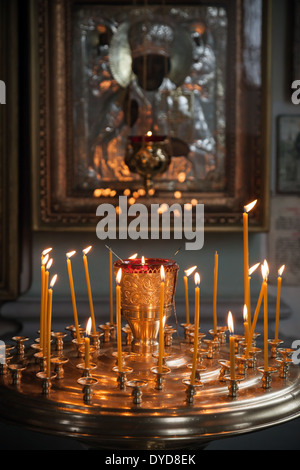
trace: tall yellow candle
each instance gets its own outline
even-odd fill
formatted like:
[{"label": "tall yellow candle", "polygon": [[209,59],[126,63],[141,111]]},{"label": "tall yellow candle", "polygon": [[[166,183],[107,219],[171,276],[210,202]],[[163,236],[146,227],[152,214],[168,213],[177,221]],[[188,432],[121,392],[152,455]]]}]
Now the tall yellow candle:
[{"label": "tall yellow candle", "polygon": [[78,317],[77,310],[75,292],[73,278],[71,262],[70,258],[77,252],[73,251],[66,254],[67,260],[67,265],[69,280],[71,295],[73,311],[76,333],[77,343],[81,345],[81,339],[79,329]]},{"label": "tall yellow candle", "polygon": [[256,270],[259,267],[260,263],[258,263],[249,269],[248,278],[248,283],[247,302],[247,310],[248,318],[249,330],[251,327],[252,317],[251,313],[252,309],[251,300],[251,277],[252,275]]},{"label": "tall yellow candle", "polygon": [[249,324],[248,313],[248,309],[246,305],[245,304],[243,313],[244,323],[244,333],[246,345],[248,343],[249,333]]},{"label": "tall yellow candle", "polygon": [[256,200],[244,207],[243,220],[243,227],[244,249],[244,305],[245,303],[249,309],[249,278],[248,280],[249,274],[249,218],[248,213],[254,208],[258,201]]},{"label": "tall yellow candle", "polygon": [[47,313],[48,297],[47,292],[48,294],[49,282],[49,271],[53,263],[53,259],[50,259],[47,263],[46,265],[44,281],[44,297],[43,318],[43,326],[44,324],[43,331],[43,356],[46,357],[47,351]]},{"label": "tall yellow candle", "polygon": [[195,308],[194,331],[194,344],[193,359],[192,368],[191,381],[191,385],[195,385],[195,381],[197,366],[198,350],[199,330],[199,326],[200,304],[200,277],[199,273],[195,273]]},{"label": "tall yellow candle", "polygon": [[50,283],[50,287],[47,294],[48,295],[47,310],[47,378],[50,378],[51,374],[51,335],[52,313],[52,308],[53,288],[57,279],[57,275],[54,275]]},{"label": "tall yellow candle", "polygon": [[269,368],[268,349],[268,293],[267,278],[264,283],[264,370],[267,372]]},{"label": "tall yellow candle", "polygon": [[160,314],[159,335],[159,350],[158,371],[160,373],[162,373],[163,369],[164,346],[164,308],[165,286],[165,271],[163,266],[161,266],[161,272],[160,270],[161,275],[160,294]]},{"label": "tall yellow candle", "polygon": [[228,317],[228,328],[230,332],[230,339],[229,337],[230,343],[230,376],[231,380],[235,380],[236,376],[235,369],[235,340],[233,335],[234,331],[234,326],[232,314],[233,313],[229,312]]},{"label": "tall yellow candle", "polygon": [[217,332],[217,299],[218,279],[218,254],[216,251],[215,256],[214,275],[214,283],[213,302],[213,314],[214,330],[215,335]]},{"label": "tall yellow candle", "polygon": [[286,266],[283,266],[279,269],[278,274],[278,278],[277,293],[276,310],[276,314],[275,333],[275,341],[278,341],[279,337],[279,329],[280,311],[281,291],[282,281],[282,277],[285,267]]},{"label": "tall yellow candle", "polygon": [[44,311],[45,299],[44,301],[45,293],[45,266],[48,261],[49,256],[48,254],[44,255],[46,256],[42,255],[41,260],[41,288],[40,309],[40,347],[42,351],[43,349],[44,335]]},{"label": "tall yellow candle", "polygon": [[186,324],[189,325],[190,323],[189,301],[188,282],[188,278],[197,268],[197,266],[195,266],[187,270],[185,270],[184,282],[185,292],[185,296],[186,314]]},{"label": "tall yellow candle", "polygon": [[116,279],[117,286],[116,287],[116,310],[117,332],[117,342],[118,364],[118,368],[120,372],[123,370],[122,357],[122,347],[121,326],[121,286],[120,286],[122,275],[122,269],[120,268],[117,274]]},{"label": "tall yellow candle", "polygon": [[92,295],[89,272],[87,257],[86,255],[89,253],[92,247],[90,245],[89,247],[83,250],[83,258],[85,273],[87,286],[89,302],[91,318],[93,333],[96,334],[96,326],[94,310]]},{"label": "tall yellow candle", "polygon": [[268,277],[268,265],[266,261],[265,261],[261,268],[262,271],[263,281],[256,308],[254,316],[249,335],[247,347],[245,355],[246,358],[248,358],[251,349],[253,338],[261,306],[264,297],[266,280],[265,279],[267,275]]},{"label": "tall yellow candle", "polygon": [[89,318],[86,329],[85,346],[85,367],[87,370],[90,366],[90,340],[89,336],[91,332],[92,319],[90,318]]},{"label": "tall yellow candle", "polygon": [[113,256],[111,249],[109,252],[109,284],[110,302],[110,324],[113,325],[113,260],[112,256]]}]

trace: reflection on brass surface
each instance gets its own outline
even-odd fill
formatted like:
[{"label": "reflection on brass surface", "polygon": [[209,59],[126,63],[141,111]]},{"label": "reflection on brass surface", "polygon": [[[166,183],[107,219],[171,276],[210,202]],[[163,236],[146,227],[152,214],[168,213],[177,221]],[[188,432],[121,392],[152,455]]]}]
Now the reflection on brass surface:
[{"label": "reflection on brass surface", "polygon": [[[172,371],[165,376],[162,390],[156,390],[156,378],[151,369],[157,366],[157,361],[153,356],[134,353],[123,342],[123,350],[128,353],[125,364],[133,370],[123,388],[119,388],[118,375],[114,372],[115,360],[113,354],[117,349],[116,342],[102,343],[101,348],[93,353],[92,361],[96,366],[88,380],[93,386],[86,396],[85,382],[77,383],[83,372],[76,366],[83,361],[78,355],[77,346],[67,337],[62,354],[70,360],[64,366],[64,377],[52,379],[51,386],[47,394],[43,393],[43,383],[37,376],[40,367],[34,356],[35,350],[28,345],[22,363],[25,368],[19,382],[15,383],[9,370],[0,376],[0,417],[36,431],[78,439],[91,447],[108,450],[129,449],[196,449],[214,440],[262,429],[298,417],[300,413],[300,369],[291,363],[287,379],[281,379],[279,371],[272,375],[271,388],[266,391],[262,386],[262,374],[256,369],[249,369],[239,387],[237,397],[233,399],[229,396],[227,383],[219,379],[221,368],[219,361],[229,360],[228,338],[226,344],[222,344],[212,359],[202,358],[207,369],[201,373],[202,388],[196,390],[191,404],[187,399],[187,389],[184,382],[189,381],[191,372],[188,366],[192,359],[190,344],[182,338],[177,338],[173,345],[167,348],[166,366]],[[134,403],[131,385],[143,385],[140,403]],[[11,364],[18,362],[16,355],[12,353]],[[258,365],[263,365],[263,355],[259,355]],[[279,365],[270,357],[270,366]]]},{"label": "reflection on brass surface", "polygon": [[121,298],[122,314],[128,323],[132,330],[133,336],[133,341],[132,345],[134,350],[140,352],[155,352],[158,345],[157,340],[160,322],[160,292],[161,278],[160,269],[163,264],[165,271],[165,296],[164,311],[165,323],[171,315],[174,303],[174,299],[176,288],[177,278],[179,267],[175,262],[162,259],[146,259],[144,265],[137,260],[133,261],[129,260],[118,261],[114,263],[115,274],[122,266],[121,293]]}]

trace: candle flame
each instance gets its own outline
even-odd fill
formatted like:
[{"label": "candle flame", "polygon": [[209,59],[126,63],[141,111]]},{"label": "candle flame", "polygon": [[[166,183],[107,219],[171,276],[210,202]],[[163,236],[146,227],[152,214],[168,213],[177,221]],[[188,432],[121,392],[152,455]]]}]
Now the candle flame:
[{"label": "candle flame", "polygon": [[198,286],[200,283],[200,276],[198,272],[196,274],[195,272],[194,281],[195,279],[195,284]]},{"label": "candle flame", "polygon": [[160,274],[162,283],[164,280],[165,282],[165,270],[163,264],[160,269]]},{"label": "candle flame", "polygon": [[186,276],[189,277],[197,268],[197,266],[195,266],[187,270],[185,270],[185,272]]},{"label": "candle flame", "polygon": [[152,136],[152,132],[150,131],[148,131],[147,134],[148,137],[151,137]]},{"label": "candle flame", "polygon": [[248,205],[244,207],[245,212],[249,213],[256,205],[258,201],[256,200],[254,201]]},{"label": "candle flame", "polygon": [[74,254],[75,256],[76,251],[73,251],[66,253],[66,257],[69,258],[71,258]]},{"label": "candle flame", "polygon": [[228,328],[231,334],[235,333],[234,332],[234,326],[233,317],[231,311],[229,311],[228,316],[228,321],[227,319],[228,327]]},{"label": "candle flame", "polygon": [[283,265],[278,271],[278,275],[281,277],[282,276],[285,269],[285,265]]},{"label": "candle flame", "polygon": [[48,271],[51,267],[53,263],[53,259],[51,258],[48,262],[46,266],[46,268]]},{"label": "candle flame", "polygon": [[250,268],[249,271],[249,276],[251,276],[257,269],[259,267],[260,263],[257,263],[257,264]]},{"label": "candle flame", "polygon": [[83,250],[83,252],[85,255],[89,253],[92,247],[93,246],[90,246],[86,248]]},{"label": "candle flame", "polygon": [[244,321],[247,322],[248,320],[248,310],[247,305],[244,305],[243,316]]},{"label": "candle flame", "polygon": [[43,249],[42,256],[45,256],[52,251],[52,248],[48,248],[44,250]]},{"label": "candle flame", "polygon": [[55,274],[52,278],[50,283],[50,287],[53,288],[56,282],[57,278],[57,274]]},{"label": "candle flame", "polygon": [[269,273],[269,267],[267,262],[266,259],[261,267],[262,275],[262,276],[265,281],[268,279]]},{"label": "candle flame", "polygon": [[143,266],[144,264],[145,266],[145,258],[143,255],[141,261]]},{"label": "candle flame", "polygon": [[91,332],[92,321],[91,317],[90,317],[87,323],[86,330],[86,335],[89,336]]},{"label": "candle flame", "polygon": [[42,265],[46,265],[46,263],[47,263],[49,258],[49,254],[48,254],[43,258],[42,263]]},{"label": "candle flame", "polygon": [[137,253],[128,258],[129,259],[133,260],[137,258],[138,254]]},{"label": "candle flame", "polygon": [[116,281],[118,285],[120,284],[122,276],[122,269],[121,267],[118,271],[116,278]]}]

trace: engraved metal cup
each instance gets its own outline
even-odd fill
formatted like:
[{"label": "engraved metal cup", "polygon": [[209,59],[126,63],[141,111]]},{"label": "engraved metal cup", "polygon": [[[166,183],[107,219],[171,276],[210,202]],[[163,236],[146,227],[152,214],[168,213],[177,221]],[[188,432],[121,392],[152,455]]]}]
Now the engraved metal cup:
[{"label": "engraved metal cup", "polygon": [[172,312],[179,268],[175,261],[163,259],[146,258],[143,264],[142,259],[118,261],[114,263],[114,269],[116,274],[121,267],[122,269],[121,290],[121,297],[122,315],[129,325],[132,331],[133,336],[132,347],[133,352],[148,354],[152,354],[158,350],[158,338],[160,322],[160,297],[161,275],[161,266],[164,265],[165,277],[164,316],[165,325]]}]

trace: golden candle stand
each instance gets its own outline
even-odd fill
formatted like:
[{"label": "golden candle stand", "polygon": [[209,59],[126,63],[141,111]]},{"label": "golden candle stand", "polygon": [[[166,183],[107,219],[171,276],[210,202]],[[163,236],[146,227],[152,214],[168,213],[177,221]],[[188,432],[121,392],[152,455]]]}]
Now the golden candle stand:
[{"label": "golden candle stand", "polygon": [[247,360],[243,355],[244,348],[242,339],[236,359],[236,377],[233,381],[229,376],[229,347],[225,331],[221,327],[217,336],[210,332],[213,342],[219,341],[217,347],[211,348],[211,341],[205,341],[205,333],[199,334],[199,353],[196,380],[191,383],[191,362],[193,355],[193,345],[185,334],[186,328],[170,337],[170,327],[166,344],[163,371],[159,372],[157,366],[157,351],[138,354],[135,346],[133,351],[127,337],[123,337],[123,362],[120,370],[116,362],[116,345],[115,334],[110,340],[98,335],[91,350],[90,366],[86,369],[81,348],[72,337],[73,329],[67,326],[65,333],[52,332],[51,377],[45,373],[45,359],[39,350],[39,340],[31,341],[26,337],[14,337],[11,345],[6,345],[6,358],[1,360],[0,393],[0,415],[2,419],[38,432],[77,439],[92,449],[139,450],[163,449],[174,450],[203,448],[211,441],[259,430],[294,419],[300,415],[300,369],[292,363],[291,357],[293,350],[283,347],[282,341],[274,352],[273,342],[268,371],[264,370],[261,351],[258,347],[253,348],[256,361],[251,354]]}]

